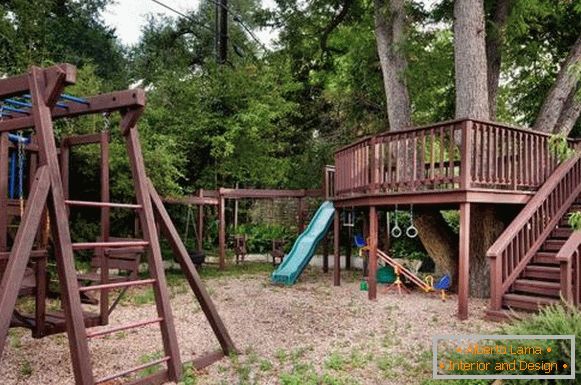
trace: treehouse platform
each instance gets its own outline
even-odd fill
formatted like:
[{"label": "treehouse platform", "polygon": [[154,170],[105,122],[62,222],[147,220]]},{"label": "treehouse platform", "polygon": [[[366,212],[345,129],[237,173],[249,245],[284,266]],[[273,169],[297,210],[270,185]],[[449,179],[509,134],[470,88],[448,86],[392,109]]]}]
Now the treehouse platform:
[{"label": "treehouse platform", "polygon": [[[461,119],[367,137],[342,148],[335,153],[335,165],[325,169],[325,194],[337,207],[334,223],[335,266],[339,266],[341,211],[366,209],[369,215],[368,230],[370,251],[369,298],[374,300],[377,291],[375,276],[377,265],[378,223],[378,210],[392,210],[398,205],[401,211],[412,206],[460,210],[460,223],[458,253],[458,317],[465,320],[468,316],[470,226],[471,208],[475,204],[505,205],[517,215],[489,252],[491,271],[491,305],[488,316],[499,319],[509,307],[519,307],[517,301],[507,301],[505,296],[517,293],[526,310],[534,309],[543,304],[533,298],[548,281],[527,282],[526,271],[555,227],[565,225],[561,219],[576,201],[580,191],[573,184],[579,179],[572,159],[561,163],[551,148],[551,135],[500,123],[469,119]],[[552,261],[546,260],[552,267],[560,265],[555,258],[558,251],[553,249]],[[566,139],[567,147],[578,148],[578,140]],[[340,269],[335,269],[334,284],[340,285]],[[529,286],[517,284],[524,279]],[[561,283],[551,282],[551,287]]]}]

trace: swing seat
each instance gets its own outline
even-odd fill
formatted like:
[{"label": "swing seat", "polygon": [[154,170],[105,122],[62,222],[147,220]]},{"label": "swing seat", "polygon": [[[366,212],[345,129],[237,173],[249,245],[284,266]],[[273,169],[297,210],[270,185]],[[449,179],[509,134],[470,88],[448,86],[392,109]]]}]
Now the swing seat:
[{"label": "swing seat", "polygon": [[361,248],[366,247],[367,245],[367,243],[364,238],[363,235],[359,234],[357,234],[354,236],[354,240],[356,247]]}]

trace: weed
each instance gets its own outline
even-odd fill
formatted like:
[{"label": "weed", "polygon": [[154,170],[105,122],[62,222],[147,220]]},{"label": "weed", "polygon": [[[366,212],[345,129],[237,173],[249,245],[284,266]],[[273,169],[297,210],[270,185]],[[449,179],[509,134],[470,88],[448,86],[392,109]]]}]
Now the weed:
[{"label": "weed", "polygon": [[[147,364],[151,362],[159,359],[163,357],[162,351],[149,354],[143,355],[139,358],[139,364]],[[142,378],[147,377],[156,373],[161,370],[162,366],[159,364],[158,364],[145,368],[138,372],[138,376]]]},{"label": "weed", "polygon": [[32,366],[30,362],[28,360],[24,360],[21,365],[19,369],[20,375],[23,377],[29,377],[33,372]]}]

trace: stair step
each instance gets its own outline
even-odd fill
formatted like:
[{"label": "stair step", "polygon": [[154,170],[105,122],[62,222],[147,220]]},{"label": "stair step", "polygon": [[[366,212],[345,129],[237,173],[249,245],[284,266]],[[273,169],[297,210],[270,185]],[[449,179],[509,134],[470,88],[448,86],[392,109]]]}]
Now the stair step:
[{"label": "stair step", "polygon": [[542,279],[552,281],[560,281],[560,268],[556,266],[528,265],[525,269],[523,273],[523,277],[525,278]]},{"label": "stair step", "polygon": [[557,252],[555,251],[540,251],[542,252],[537,252],[535,256],[533,258],[533,262],[535,263],[542,264],[555,265],[559,265],[559,262],[556,260],[556,256]]},{"label": "stair step", "polygon": [[559,251],[566,241],[563,239],[552,239],[550,238],[545,241],[542,247],[543,251]]},{"label": "stair step", "polygon": [[517,279],[512,286],[512,290],[526,293],[537,294],[559,298],[560,290],[561,286],[559,282],[553,282],[536,280],[526,279]]},{"label": "stair step", "polygon": [[560,299],[537,296],[524,295],[520,294],[508,293],[503,296],[503,304],[505,307],[537,311],[540,307],[544,306],[558,303]]},{"label": "stair step", "polygon": [[559,228],[555,228],[551,234],[551,238],[564,239],[568,239],[569,237],[572,233],[572,229],[568,227],[557,227]]}]

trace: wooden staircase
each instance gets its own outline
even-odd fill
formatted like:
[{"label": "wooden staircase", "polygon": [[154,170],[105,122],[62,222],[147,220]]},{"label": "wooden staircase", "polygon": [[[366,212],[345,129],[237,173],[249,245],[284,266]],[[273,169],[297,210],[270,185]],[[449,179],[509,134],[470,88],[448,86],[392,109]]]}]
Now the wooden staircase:
[{"label": "wooden staircase", "polygon": [[581,244],[581,238],[568,224],[569,213],[581,211],[581,159],[578,155],[559,166],[488,251],[491,267],[491,304],[486,317],[496,320],[504,320],[509,316],[510,310],[521,311],[537,311],[540,307],[558,303],[562,298],[576,302],[578,297],[573,295],[573,283],[577,284],[578,280],[572,278],[577,275],[577,264],[573,260]]}]

